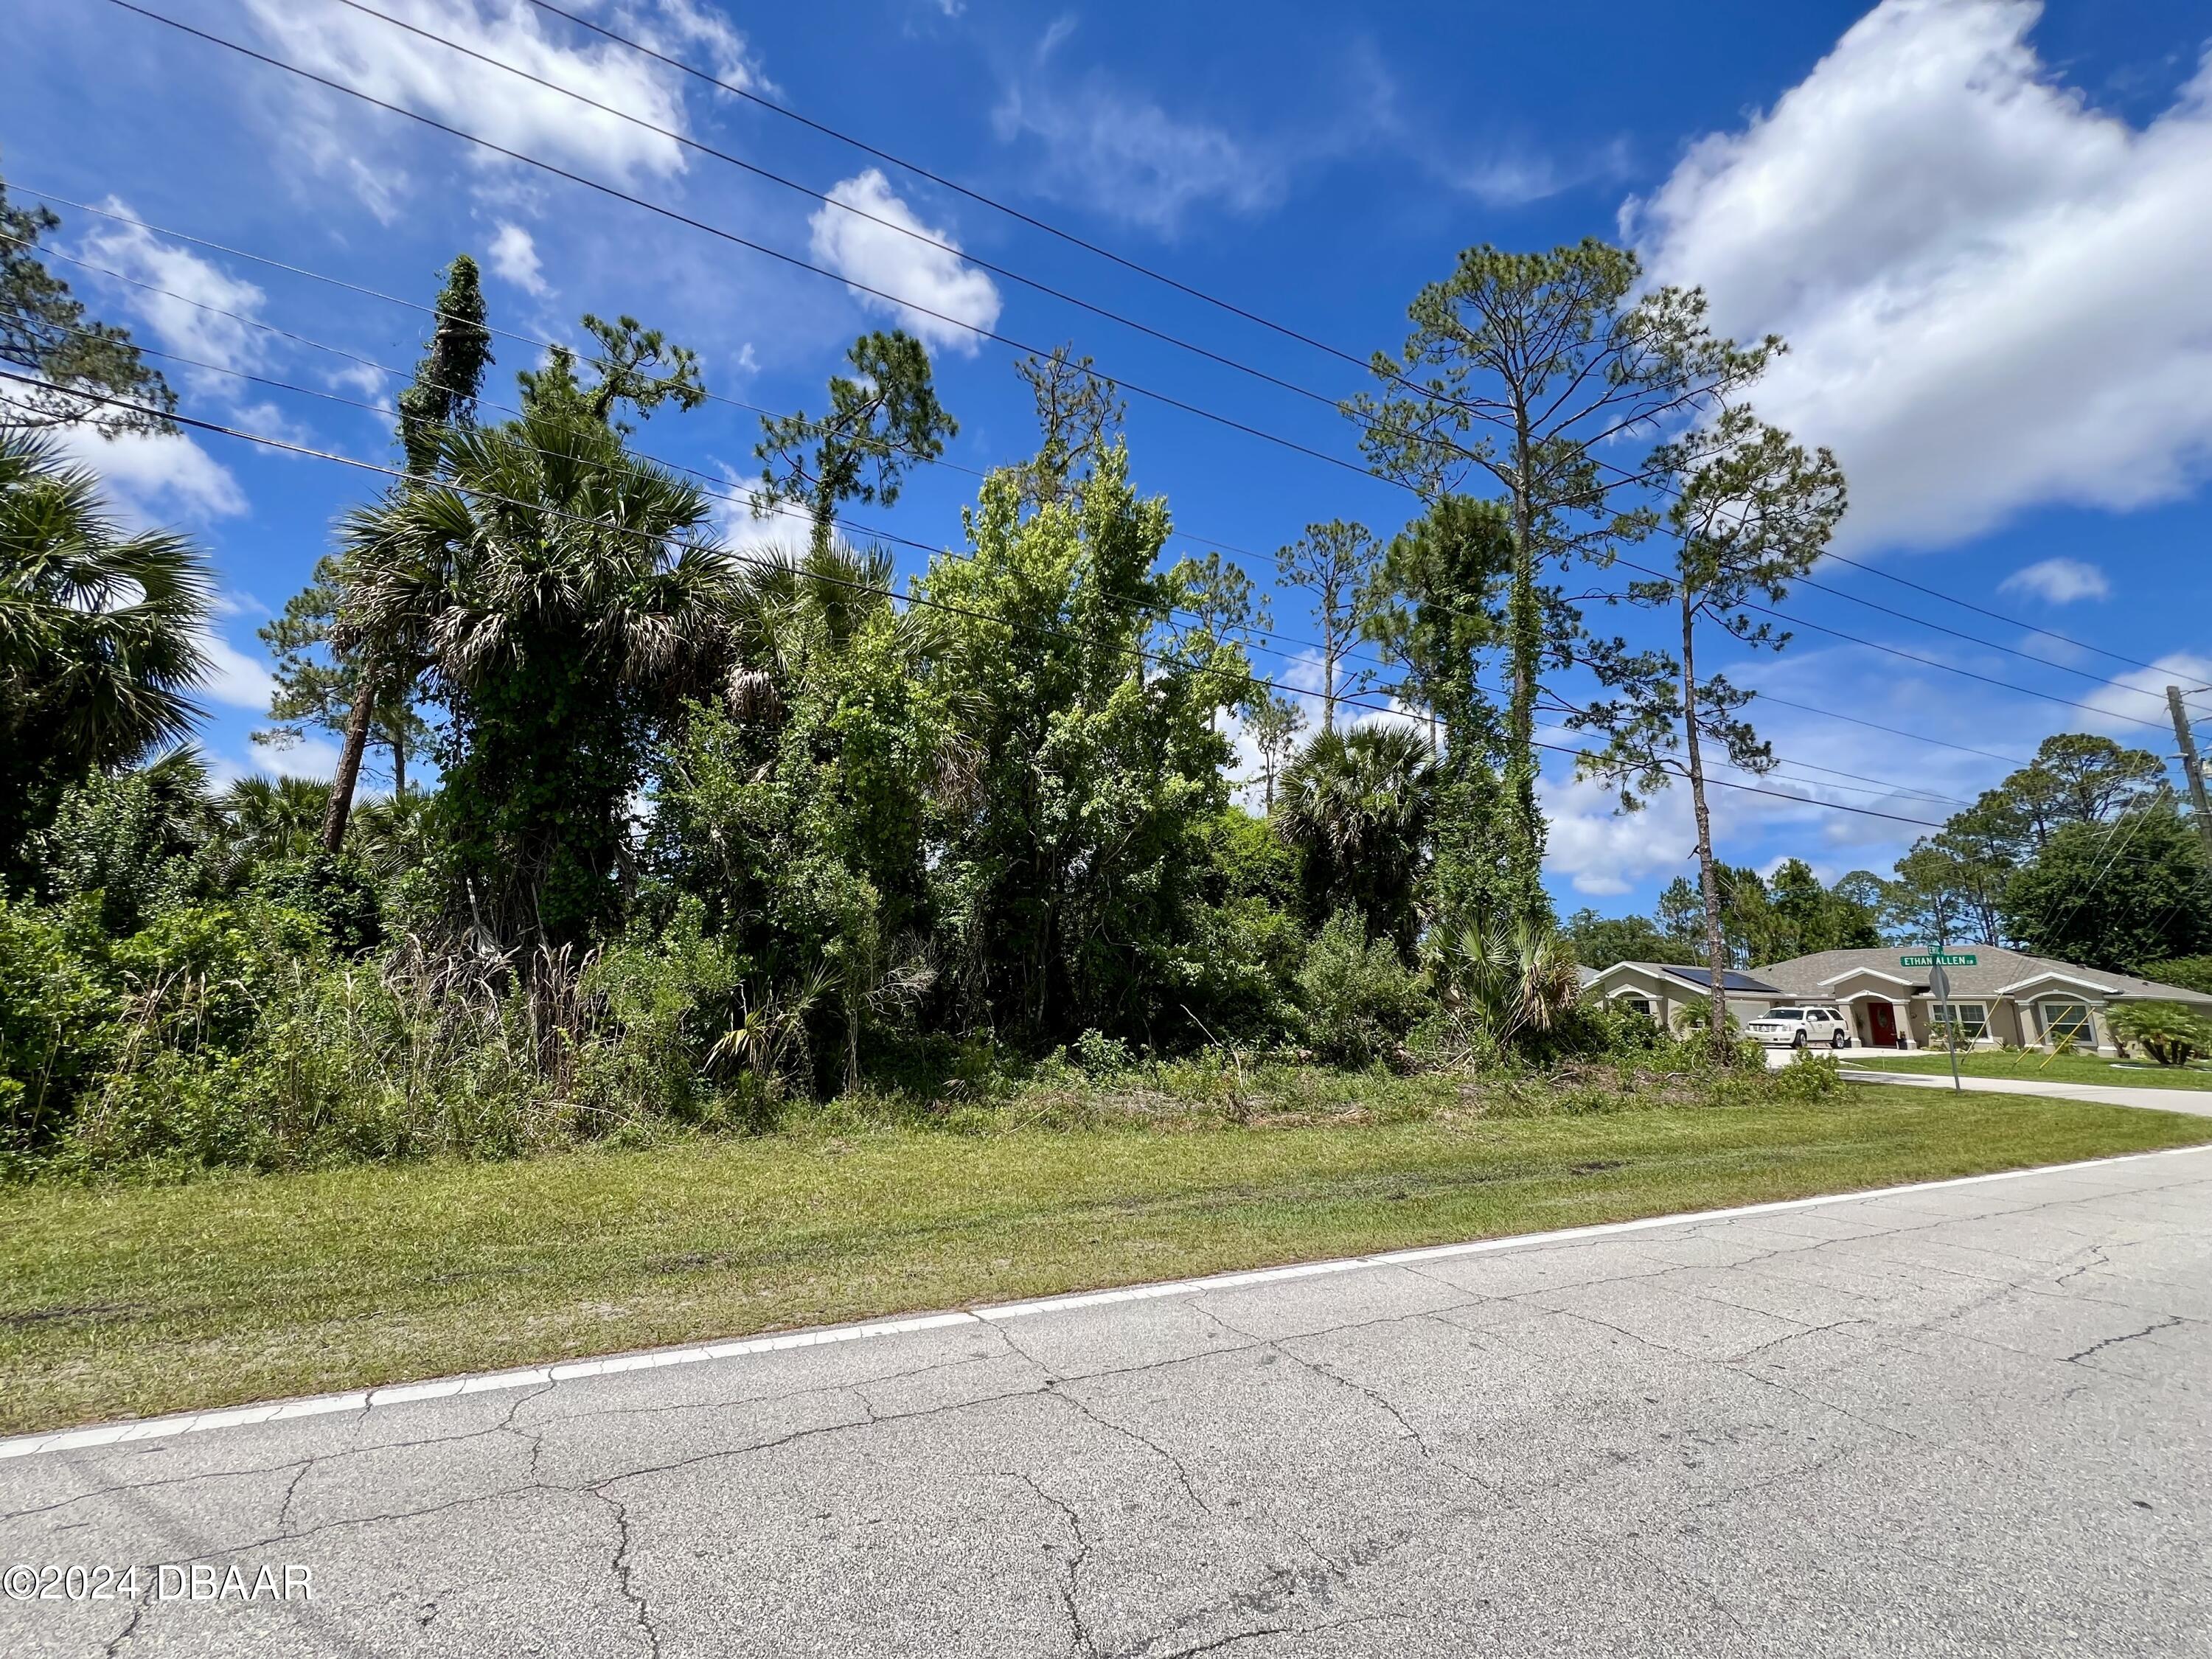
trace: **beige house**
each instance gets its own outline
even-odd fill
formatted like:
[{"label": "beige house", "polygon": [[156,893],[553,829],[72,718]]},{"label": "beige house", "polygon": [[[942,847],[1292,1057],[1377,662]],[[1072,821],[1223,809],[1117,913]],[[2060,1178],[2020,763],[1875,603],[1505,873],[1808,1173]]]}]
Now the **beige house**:
[{"label": "beige house", "polygon": [[[1614,1000],[1671,1029],[1680,1027],[1686,1007],[1707,1003],[1711,994],[1710,970],[1701,967],[1628,961],[1586,976],[1583,995]],[[1729,1014],[1740,1024],[1761,1015],[1784,996],[1780,987],[1759,975],[1729,971],[1723,978]]]},{"label": "beige house", "polygon": [[[2212,994],[1986,945],[1954,947],[1978,957],[1975,965],[1948,968],[1951,999],[1939,1006],[1929,991],[1928,969],[1900,966],[1901,955],[1926,953],[1898,947],[1826,951],[1770,964],[1728,976],[1729,1012],[1741,1023],[1775,1007],[1808,1004],[1836,1007],[1846,1014],[1858,1047],[1913,1049],[1942,1045],[1939,1021],[1955,1024],[1962,1047],[2049,1047],[2069,1036],[2078,1048],[2117,1053],[2107,1016],[2113,1006],[2130,1000],[2173,1000],[2212,1018]],[[1620,1000],[1673,1026],[1684,1003],[1707,994],[1705,969],[1652,963],[1620,963],[1594,975],[1584,994]]]}]

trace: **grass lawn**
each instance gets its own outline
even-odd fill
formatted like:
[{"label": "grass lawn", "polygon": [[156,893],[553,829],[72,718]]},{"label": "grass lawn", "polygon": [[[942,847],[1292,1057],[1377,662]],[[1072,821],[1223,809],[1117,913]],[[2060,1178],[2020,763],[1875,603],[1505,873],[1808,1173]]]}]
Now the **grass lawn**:
[{"label": "grass lawn", "polygon": [[501,1164],[428,1164],[149,1186],[17,1188],[0,1194],[0,1432],[15,1432],[873,1316],[1972,1173],[2212,1140],[2212,1120],[2050,1099],[1847,1091],[1814,1103],[1662,1107],[1590,1115],[1279,1127],[1029,1128],[975,1136],[912,1130],[690,1141],[637,1152],[586,1152]]},{"label": "grass lawn", "polygon": [[[2212,1090],[2212,1069],[2203,1066],[2162,1068],[2146,1060],[2121,1062],[2094,1055],[2074,1054],[2051,1056],[2039,1053],[1984,1052],[1960,1054],[1960,1072],[1964,1076],[2154,1088]],[[1942,1051],[1864,1059],[1853,1050],[1844,1062],[1855,1067],[1950,1075],[1950,1061]]]}]

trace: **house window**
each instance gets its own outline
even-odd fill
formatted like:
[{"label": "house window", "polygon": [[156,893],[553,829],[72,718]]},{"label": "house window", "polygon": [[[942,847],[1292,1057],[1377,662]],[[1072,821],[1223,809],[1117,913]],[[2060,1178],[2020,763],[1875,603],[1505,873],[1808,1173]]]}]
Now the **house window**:
[{"label": "house window", "polygon": [[1646,1018],[1654,1018],[1652,1006],[1648,999],[1637,995],[1625,995],[1617,999],[1620,1005],[1632,1012]]},{"label": "house window", "polygon": [[2086,1003],[2076,1001],[2051,1001],[2037,1004],[2038,1022],[2043,1040],[2051,1043],[2069,1037],[2078,1045],[2093,1045],[2094,1039],[2089,1009]]},{"label": "house window", "polygon": [[1972,1003],[1937,1003],[1933,1006],[1931,1018],[1937,1025],[1949,1024],[1955,1027],[1960,1042],[1980,1042],[1987,1034],[1988,1025],[1986,1005]]}]

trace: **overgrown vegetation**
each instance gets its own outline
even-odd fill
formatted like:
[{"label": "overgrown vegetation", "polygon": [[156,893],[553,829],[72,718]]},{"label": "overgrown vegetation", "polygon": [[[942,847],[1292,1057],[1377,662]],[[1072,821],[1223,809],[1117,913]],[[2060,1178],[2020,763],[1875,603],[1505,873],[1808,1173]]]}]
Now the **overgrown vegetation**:
[{"label": "overgrown vegetation", "polygon": [[[843,533],[844,504],[886,501],[957,432],[921,343],[896,331],[855,341],[820,413],[763,419],[757,507],[807,522],[802,554],[728,544],[704,489],[636,449],[634,428],[695,408],[706,395],[694,354],[631,317],[582,319],[580,341],[520,372],[516,418],[479,421],[493,337],[474,263],[455,260],[394,436],[407,475],[346,514],[307,586],[264,630],[280,660],[272,740],[342,739],[334,781],[250,778],[216,788],[190,745],[212,581],[204,556],[181,538],[126,532],[40,428],[64,417],[158,427],[168,392],[118,330],[95,334],[36,255],[52,216],[11,216],[22,240],[0,274],[7,349],[44,387],[0,403],[0,1169],[21,1178],[283,1169],[854,1123],[950,1131],[1020,1123],[1254,1121],[1364,1110],[1593,1111],[1631,1096],[1735,1090],[1765,1100],[1819,1086],[1812,1071],[1769,1081],[1725,1039],[1684,1044],[1618,1011],[1585,1006],[1543,890],[1533,726],[1539,677],[1571,659],[1598,662],[1620,696],[1575,717],[1611,734],[1613,775],[1644,788],[1703,739],[1754,770],[1764,760],[1736,691],[1692,667],[1692,624],[1730,628],[1747,592],[1774,594],[1819,552],[1843,507],[1840,475],[1753,417],[1746,401],[1777,346],[1714,336],[1696,294],[1643,288],[1633,255],[1593,243],[1532,256],[1477,248],[1414,301],[1404,367],[1378,360],[1381,396],[1349,406],[1377,471],[1415,487],[1424,504],[1395,535],[1339,520],[1312,525],[1281,563],[1317,600],[1326,682],[1307,719],[1249,661],[1266,598],[1221,557],[1170,559],[1170,507],[1135,487],[1115,387],[1066,350],[1020,366],[1038,401],[1038,453],[985,478],[963,539],[910,574]],[[1770,884],[1715,862],[1706,837],[1698,955],[1859,936],[1862,907],[1789,865]],[[1683,654],[1633,658],[1587,634],[1564,574],[1665,531],[1675,584],[1640,596],[1683,607]],[[1663,519],[1589,448],[1642,438],[1690,505]],[[1350,653],[1363,640],[1382,653],[1397,710],[1378,719]],[[1262,747],[1264,810],[1238,804],[1237,723]],[[1541,413],[1478,431],[1470,410]]]}]

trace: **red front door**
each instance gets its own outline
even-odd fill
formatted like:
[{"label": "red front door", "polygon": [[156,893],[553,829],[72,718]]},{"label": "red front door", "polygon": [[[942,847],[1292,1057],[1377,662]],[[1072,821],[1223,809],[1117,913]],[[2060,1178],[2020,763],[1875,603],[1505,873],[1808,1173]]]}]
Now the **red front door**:
[{"label": "red front door", "polygon": [[1893,1006],[1887,1002],[1869,1002],[1867,1006],[1871,1047],[1896,1047],[1897,1035]]}]

